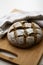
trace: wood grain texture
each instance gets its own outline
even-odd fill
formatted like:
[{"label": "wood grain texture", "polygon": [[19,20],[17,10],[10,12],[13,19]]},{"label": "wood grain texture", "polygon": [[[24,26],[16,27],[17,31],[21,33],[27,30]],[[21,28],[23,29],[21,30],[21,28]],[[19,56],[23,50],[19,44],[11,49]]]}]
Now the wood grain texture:
[{"label": "wood grain texture", "polygon": [[[4,55],[5,54],[0,54],[0,59],[3,59],[12,63],[15,63],[21,65],[37,65],[43,53],[43,38],[40,42],[40,43],[32,48],[28,49],[20,49],[12,46],[9,42],[6,36],[2,39],[0,39],[0,51],[2,51],[14,54],[15,56],[16,54],[16,58],[12,58]],[[11,12],[16,12],[16,11],[20,12],[19,10],[14,10]],[[22,10],[21,12],[22,13]]]}]

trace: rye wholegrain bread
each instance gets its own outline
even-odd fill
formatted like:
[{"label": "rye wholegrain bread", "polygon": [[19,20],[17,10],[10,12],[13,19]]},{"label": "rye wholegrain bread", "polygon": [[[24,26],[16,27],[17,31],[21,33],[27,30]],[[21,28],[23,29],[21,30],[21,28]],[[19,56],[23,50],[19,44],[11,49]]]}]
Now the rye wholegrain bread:
[{"label": "rye wholegrain bread", "polygon": [[12,44],[17,47],[24,48],[28,48],[36,44],[41,40],[42,36],[42,31],[40,27],[39,28],[39,24],[38,26],[37,24],[33,22],[29,23],[26,21],[18,21],[14,23],[9,29],[7,35],[7,37],[11,44]]}]

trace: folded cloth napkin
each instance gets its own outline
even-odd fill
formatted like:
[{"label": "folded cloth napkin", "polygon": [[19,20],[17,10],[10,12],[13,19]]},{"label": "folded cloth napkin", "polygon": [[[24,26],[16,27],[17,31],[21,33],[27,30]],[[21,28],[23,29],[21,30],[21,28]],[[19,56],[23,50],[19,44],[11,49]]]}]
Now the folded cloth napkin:
[{"label": "folded cloth napkin", "polygon": [[[36,12],[33,12],[31,13],[32,12],[28,13],[28,12],[21,13],[21,12],[13,12],[13,13],[10,13],[5,16],[1,18],[0,18],[0,38],[2,38],[8,32],[9,27],[15,22],[20,20],[29,20],[30,19],[30,20],[35,20],[36,23],[38,23],[39,25],[43,27],[43,15],[42,14],[40,15],[39,13]],[[40,24],[41,24],[41,25]]]}]

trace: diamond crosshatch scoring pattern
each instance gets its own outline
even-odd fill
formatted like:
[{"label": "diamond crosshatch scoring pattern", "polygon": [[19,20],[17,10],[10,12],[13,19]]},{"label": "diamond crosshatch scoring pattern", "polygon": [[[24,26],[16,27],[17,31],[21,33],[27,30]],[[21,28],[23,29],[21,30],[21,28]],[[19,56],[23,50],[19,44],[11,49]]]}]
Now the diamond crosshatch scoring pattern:
[{"label": "diamond crosshatch scoring pattern", "polygon": [[[38,44],[38,45],[33,47],[33,48],[22,50],[24,49],[21,49],[14,47],[11,45],[9,43],[7,39],[7,37],[6,37],[2,39],[0,39],[0,61],[2,59],[12,63],[14,63],[22,65],[37,65],[40,59],[43,54],[43,38],[42,41],[41,40],[40,44]],[[16,56],[16,58],[9,57],[1,53],[1,52],[5,52],[10,53]],[[18,11],[17,9],[16,11]],[[14,12],[15,12],[15,11],[14,10]],[[19,10],[19,12],[20,12],[20,11]],[[21,24],[20,25],[21,27]],[[42,30],[43,30],[43,29],[42,28]]]},{"label": "diamond crosshatch scoring pattern", "polygon": [[18,21],[13,24],[9,29],[7,36],[9,41],[16,46],[23,48],[28,48],[33,45],[38,43],[40,40],[42,36],[41,28],[35,23],[34,22],[28,23],[28,22],[24,20],[25,21]]}]

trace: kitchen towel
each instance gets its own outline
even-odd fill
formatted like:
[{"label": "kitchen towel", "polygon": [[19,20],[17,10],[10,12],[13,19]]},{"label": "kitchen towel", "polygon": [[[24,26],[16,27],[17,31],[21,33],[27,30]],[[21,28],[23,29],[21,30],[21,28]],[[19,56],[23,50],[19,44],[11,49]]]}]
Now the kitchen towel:
[{"label": "kitchen towel", "polygon": [[[1,18],[0,19],[0,38],[1,38],[7,33],[10,26],[15,22],[20,20],[36,20],[34,21],[42,27],[43,27],[43,14],[41,14],[37,12],[23,12],[25,13],[17,12],[12,12],[14,13],[10,13]],[[28,21],[28,22],[29,22],[30,21]]]}]

